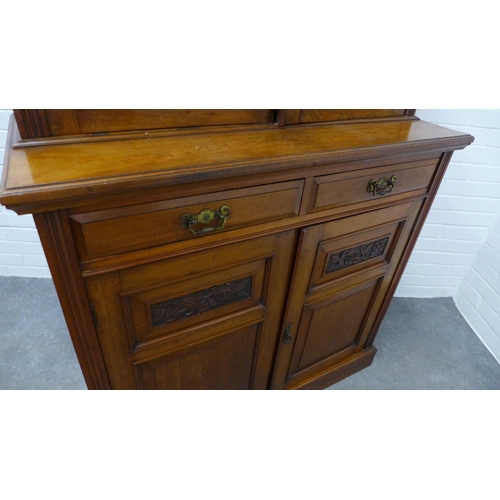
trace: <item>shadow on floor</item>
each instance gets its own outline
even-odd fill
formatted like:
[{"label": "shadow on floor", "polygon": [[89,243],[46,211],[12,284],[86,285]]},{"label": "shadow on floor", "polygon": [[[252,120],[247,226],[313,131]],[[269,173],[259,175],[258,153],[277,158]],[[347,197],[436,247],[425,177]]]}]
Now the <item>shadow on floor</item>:
[{"label": "shadow on floor", "polygon": [[[371,366],[332,386],[329,390],[452,389],[500,389],[500,366],[474,333],[457,310],[451,298],[425,299],[395,298],[391,304],[374,343],[378,351]],[[52,281],[48,279],[8,277],[0,277],[0,389],[87,389],[77,361]]]}]

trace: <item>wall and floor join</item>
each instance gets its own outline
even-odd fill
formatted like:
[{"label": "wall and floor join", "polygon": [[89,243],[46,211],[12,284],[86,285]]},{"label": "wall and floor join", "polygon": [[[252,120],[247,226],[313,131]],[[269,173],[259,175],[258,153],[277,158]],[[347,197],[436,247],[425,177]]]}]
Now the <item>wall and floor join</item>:
[{"label": "wall and floor join", "polygon": [[[500,260],[500,110],[417,110],[416,115],[423,120],[471,134],[475,137],[475,142],[464,150],[455,152],[432,208],[377,338],[378,353],[372,366],[331,387],[341,389],[500,389]],[[85,385],[73,351],[51,280],[50,274],[32,217],[28,215],[20,216],[0,205],[0,366],[0,389],[84,389]],[[0,110],[0,170],[3,162],[8,124],[12,110]]]}]

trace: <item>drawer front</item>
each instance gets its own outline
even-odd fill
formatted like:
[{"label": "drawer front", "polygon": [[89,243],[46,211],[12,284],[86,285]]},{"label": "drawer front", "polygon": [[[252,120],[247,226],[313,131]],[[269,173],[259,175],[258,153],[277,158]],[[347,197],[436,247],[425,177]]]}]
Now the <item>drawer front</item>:
[{"label": "drawer front", "polygon": [[379,204],[385,199],[406,193],[415,192],[426,195],[439,162],[439,158],[433,159],[398,164],[318,177],[314,179],[312,196],[310,197],[309,212],[352,205],[358,203],[363,203],[368,206]]},{"label": "drawer front", "polygon": [[72,215],[70,217],[79,255],[82,260],[116,254],[195,238],[208,234],[255,225],[298,215],[302,194],[303,180],[258,186],[177,199]]}]

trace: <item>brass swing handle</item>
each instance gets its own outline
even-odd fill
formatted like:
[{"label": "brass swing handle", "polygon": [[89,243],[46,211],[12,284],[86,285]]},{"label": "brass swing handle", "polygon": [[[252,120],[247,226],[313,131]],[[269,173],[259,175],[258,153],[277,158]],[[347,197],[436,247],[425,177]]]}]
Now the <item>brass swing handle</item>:
[{"label": "brass swing handle", "polygon": [[393,190],[394,187],[397,180],[397,178],[394,174],[389,180],[383,177],[378,181],[373,180],[373,179],[369,181],[367,188],[367,192],[373,192],[373,196],[381,196],[386,194]]},{"label": "brass swing handle", "polygon": [[[180,216],[180,225],[182,228],[189,229],[191,233],[195,235],[202,234],[221,229],[223,228],[227,220],[231,214],[231,207],[225,205],[214,211],[209,209],[202,210],[199,214],[195,215],[187,213]],[[218,221],[218,225],[212,225],[214,221]]]}]

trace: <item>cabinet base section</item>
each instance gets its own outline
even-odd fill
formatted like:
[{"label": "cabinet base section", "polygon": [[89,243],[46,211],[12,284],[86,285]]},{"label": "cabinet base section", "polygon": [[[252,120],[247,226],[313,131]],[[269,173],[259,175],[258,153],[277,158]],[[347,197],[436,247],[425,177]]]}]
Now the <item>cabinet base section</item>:
[{"label": "cabinet base section", "polygon": [[348,359],[345,363],[339,365],[333,369],[320,374],[314,378],[307,380],[296,386],[290,387],[290,389],[299,389],[320,390],[325,389],[345,378],[371,365],[377,350],[376,348],[372,346],[362,351],[357,355]]}]

